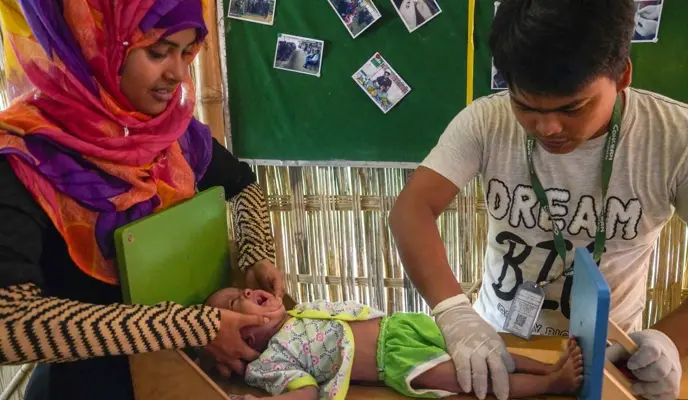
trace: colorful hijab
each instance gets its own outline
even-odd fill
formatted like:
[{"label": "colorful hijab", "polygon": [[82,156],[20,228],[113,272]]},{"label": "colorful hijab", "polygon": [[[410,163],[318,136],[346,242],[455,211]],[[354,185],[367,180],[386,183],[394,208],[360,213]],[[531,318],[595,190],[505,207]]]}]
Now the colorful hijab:
[{"label": "colorful hijab", "polygon": [[204,175],[211,158],[211,137],[208,127],[193,118],[195,99],[193,85],[189,75],[161,115],[151,117],[135,111],[119,89],[121,68],[130,50],[154,44],[162,37],[191,27],[198,31],[194,57],[207,33],[203,18],[206,0],[0,0],[0,16],[9,48],[7,60],[8,80],[15,93],[26,92],[15,99],[7,110],[0,112],[0,154],[7,157],[15,173],[47,214],[66,242],[71,258],[82,271],[99,280],[114,284],[119,282],[115,261],[113,234],[116,228],[194,196],[197,181]]}]

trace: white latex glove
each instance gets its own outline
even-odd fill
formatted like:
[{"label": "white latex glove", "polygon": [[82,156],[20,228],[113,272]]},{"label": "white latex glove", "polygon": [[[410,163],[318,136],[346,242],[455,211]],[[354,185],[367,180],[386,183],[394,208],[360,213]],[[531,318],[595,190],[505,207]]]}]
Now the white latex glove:
[{"label": "white latex glove", "polygon": [[488,380],[492,385],[493,392],[499,400],[507,400],[509,393],[509,373],[513,372],[515,367],[514,362],[503,341],[494,328],[481,318],[473,308],[464,293],[440,302],[432,311],[432,315],[436,317],[436,321],[444,337],[448,350],[456,369],[458,382],[462,390],[468,393],[473,392],[478,398],[483,399],[487,396]]},{"label": "white latex glove", "polygon": [[614,363],[628,359],[627,367],[638,380],[633,385],[632,389],[635,394],[650,400],[674,400],[679,396],[682,371],[680,358],[677,348],[671,339],[662,332],[650,329],[629,334],[639,347],[638,351],[631,356],[617,343],[609,347],[606,352],[607,358]]}]

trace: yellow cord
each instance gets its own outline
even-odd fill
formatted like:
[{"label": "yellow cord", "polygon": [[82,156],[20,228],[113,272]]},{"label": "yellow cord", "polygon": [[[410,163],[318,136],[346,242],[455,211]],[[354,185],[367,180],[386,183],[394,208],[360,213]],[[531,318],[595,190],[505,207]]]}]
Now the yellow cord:
[{"label": "yellow cord", "polygon": [[475,7],[475,0],[468,0],[468,16],[467,49],[467,62],[466,85],[466,105],[470,105],[473,101],[474,81],[474,57],[475,53],[474,42]]}]

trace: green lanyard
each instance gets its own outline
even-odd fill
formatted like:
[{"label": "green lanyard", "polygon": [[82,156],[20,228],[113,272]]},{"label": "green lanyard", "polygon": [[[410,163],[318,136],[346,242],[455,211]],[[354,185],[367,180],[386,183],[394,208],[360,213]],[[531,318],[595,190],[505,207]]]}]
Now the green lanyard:
[{"label": "green lanyard", "polygon": [[[621,97],[617,96],[605,143],[603,160],[601,186],[602,192],[602,209],[601,215],[597,220],[597,231],[595,237],[593,259],[599,265],[606,241],[606,206],[605,202],[613,167],[613,162],[617,146],[620,133],[621,117]],[[564,271],[554,278],[549,280],[538,283],[538,285],[543,286],[556,280],[572,271],[572,266],[566,269],[566,251],[564,238],[555,221],[551,216],[549,204],[545,191],[535,172],[533,161],[533,151],[536,140],[531,136],[527,136],[526,143],[526,152],[532,184],[534,190],[542,211],[546,213],[551,219],[555,248],[564,265]]]}]

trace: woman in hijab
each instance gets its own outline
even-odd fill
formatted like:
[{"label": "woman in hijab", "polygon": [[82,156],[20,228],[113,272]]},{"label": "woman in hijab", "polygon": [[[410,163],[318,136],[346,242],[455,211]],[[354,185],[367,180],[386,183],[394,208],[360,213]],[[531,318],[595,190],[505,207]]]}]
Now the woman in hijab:
[{"label": "woman in hijab", "polygon": [[251,286],[266,289],[281,297],[284,292],[281,273],[273,266],[274,253],[265,203],[249,166],[237,160],[212,138],[208,128],[192,117],[195,101],[188,68],[207,32],[203,20],[204,0],[0,0],[0,16],[7,41],[9,78],[15,92],[29,89],[0,114],[0,360],[0,364],[41,363],[31,382],[26,399],[38,398],[36,388],[46,388],[50,399],[123,399],[134,398],[126,355],[174,348],[205,347],[225,370],[241,371],[243,362],[259,356],[243,342],[239,330],[245,326],[263,324],[263,319],[202,306],[186,308],[169,302],[151,306],[121,304],[121,292],[114,260],[113,231],[118,227],[180,202],[211,186],[223,186],[233,206],[240,249],[240,264]]}]

